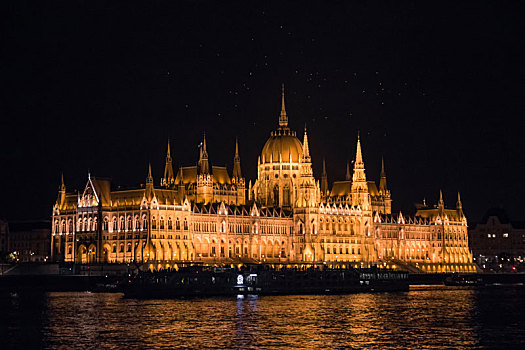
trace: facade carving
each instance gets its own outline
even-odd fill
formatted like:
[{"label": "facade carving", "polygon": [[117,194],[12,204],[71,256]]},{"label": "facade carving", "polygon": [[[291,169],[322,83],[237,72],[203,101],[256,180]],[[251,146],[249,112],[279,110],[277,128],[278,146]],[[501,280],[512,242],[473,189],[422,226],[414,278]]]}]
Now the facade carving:
[{"label": "facade carving", "polygon": [[242,174],[237,141],[235,145],[234,166],[230,177],[226,167],[210,166],[205,136],[200,148],[197,166],[180,167],[175,176],[169,143],[164,174],[159,184],[155,187],[150,166],[144,187],[130,190],[112,189],[109,180],[88,176],[85,188],[77,194],[67,193],[63,178],[53,210],[51,254],[53,259],[79,263],[131,263],[146,264],[151,268],[164,268],[192,262],[211,264],[265,263],[287,265],[320,263],[358,267],[376,265],[402,268],[426,272],[475,272],[468,244],[467,225],[459,197],[455,209],[446,209],[442,197],[435,207],[420,206],[414,217],[391,213],[391,192],[387,187],[385,167],[383,161],[378,188],[375,182],[367,179],[360,140],[358,135],[352,175],[348,164],[345,181],[335,181],[330,190],[324,160],[321,182],[314,177],[306,128],[301,142],[289,127],[283,87],[278,129],[271,133],[257,161],[258,178],[247,186]]}]

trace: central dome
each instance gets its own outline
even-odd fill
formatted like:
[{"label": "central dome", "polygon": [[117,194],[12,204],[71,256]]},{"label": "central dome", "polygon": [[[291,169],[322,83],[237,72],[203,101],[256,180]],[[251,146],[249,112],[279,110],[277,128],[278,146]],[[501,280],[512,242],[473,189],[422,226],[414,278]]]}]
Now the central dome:
[{"label": "central dome", "polygon": [[278,132],[274,132],[263,147],[261,160],[263,163],[278,162],[281,158],[283,162],[289,162],[291,156],[291,161],[298,163],[303,151],[302,148],[302,144],[297,138],[293,132],[293,134],[289,132],[282,134]]},{"label": "central dome", "polygon": [[271,133],[271,137],[267,141],[263,148],[261,156],[262,163],[280,162],[280,159],[286,163],[290,161],[298,163],[303,152],[303,145],[297,138],[295,133],[288,128],[288,119],[285,108],[284,89],[284,83],[282,89],[281,110],[279,118],[279,126],[278,130]]}]

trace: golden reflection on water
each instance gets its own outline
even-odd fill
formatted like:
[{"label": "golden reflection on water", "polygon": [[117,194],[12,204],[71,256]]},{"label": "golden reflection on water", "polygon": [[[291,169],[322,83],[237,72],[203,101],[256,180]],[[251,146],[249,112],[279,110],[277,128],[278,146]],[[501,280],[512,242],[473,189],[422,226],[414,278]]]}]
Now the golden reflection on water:
[{"label": "golden reflection on water", "polygon": [[[407,293],[389,293],[313,296],[253,296],[225,298],[178,300],[146,300],[126,299],[120,294],[70,293],[52,293],[42,296],[45,300],[40,307],[31,306],[32,312],[39,316],[32,325],[19,322],[7,336],[15,337],[33,336],[45,348],[102,348],[106,349],[185,348],[249,349],[262,348],[309,349],[332,348],[384,349],[479,348],[483,327],[497,327],[486,320],[477,290],[438,286],[416,287]],[[22,296],[18,296],[20,305],[8,309],[16,316],[25,303]],[[517,318],[517,329],[505,327],[517,335],[524,322]],[[521,301],[522,293],[513,297]]]}]

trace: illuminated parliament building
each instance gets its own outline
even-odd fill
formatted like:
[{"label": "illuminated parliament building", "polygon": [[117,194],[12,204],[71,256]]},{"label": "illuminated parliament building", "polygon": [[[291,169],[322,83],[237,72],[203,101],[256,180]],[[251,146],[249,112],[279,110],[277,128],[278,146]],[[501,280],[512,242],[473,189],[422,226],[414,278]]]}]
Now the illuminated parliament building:
[{"label": "illuminated parliament building", "polygon": [[151,269],[170,268],[194,262],[210,265],[257,263],[288,266],[302,266],[316,264],[359,267],[376,265],[425,272],[475,272],[468,244],[467,225],[459,194],[455,208],[446,208],[441,193],[437,205],[421,205],[414,216],[391,212],[391,198],[383,163],[378,183],[367,178],[360,140],[358,136],[352,175],[348,166],[345,180],[334,182],[330,189],[324,163],[321,179],[314,177],[306,129],[301,143],[294,130],[289,129],[283,91],[277,129],[270,134],[257,161],[257,180],[247,182],[242,174],[237,141],[235,147],[233,170],[210,165],[205,137],[195,166],[182,166],[175,173],[169,143],[166,156],[164,176],[155,184],[150,165],[145,185],[136,189],[113,189],[109,180],[88,176],[85,187],[76,193],[67,193],[63,178],[52,213],[51,255],[54,260],[79,263],[136,263]]}]

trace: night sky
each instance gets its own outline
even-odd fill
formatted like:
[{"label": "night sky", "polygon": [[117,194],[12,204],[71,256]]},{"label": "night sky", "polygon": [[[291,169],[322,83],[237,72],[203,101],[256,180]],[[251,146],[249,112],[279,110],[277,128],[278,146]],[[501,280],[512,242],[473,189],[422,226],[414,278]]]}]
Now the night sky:
[{"label": "night sky", "polygon": [[205,131],[211,164],[232,167],[235,139],[239,139],[242,169],[248,180],[255,180],[258,154],[279,119],[281,82],[286,86],[286,105],[291,126],[301,139],[306,122],[315,176],[320,179],[322,158],[326,158],[329,181],[344,179],[347,160],[353,160],[358,130],[361,135],[367,178],[378,180],[382,155],[384,159],[395,211],[411,212],[414,202],[436,202],[442,188],[446,205],[454,207],[459,190],[468,220],[477,221],[489,207],[504,206],[512,218],[525,219],[524,88],[522,6],[517,2],[493,1],[423,4],[419,1],[357,5],[348,1],[322,2],[235,2],[172,1],[168,2],[67,1],[44,4],[14,1],[1,4],[2,37],[0,73],[2,77],[0,155],[0,219],[49,219],[62,171],[69,191],[82,190],[89,170],[93,176],[111,177],[114,184],[132,188],[145,181],[148,162],[152,164],[154,180],[157,185],[163,172],[167,138],[171,140],[174,167],[196,164],[201,137]]}]

